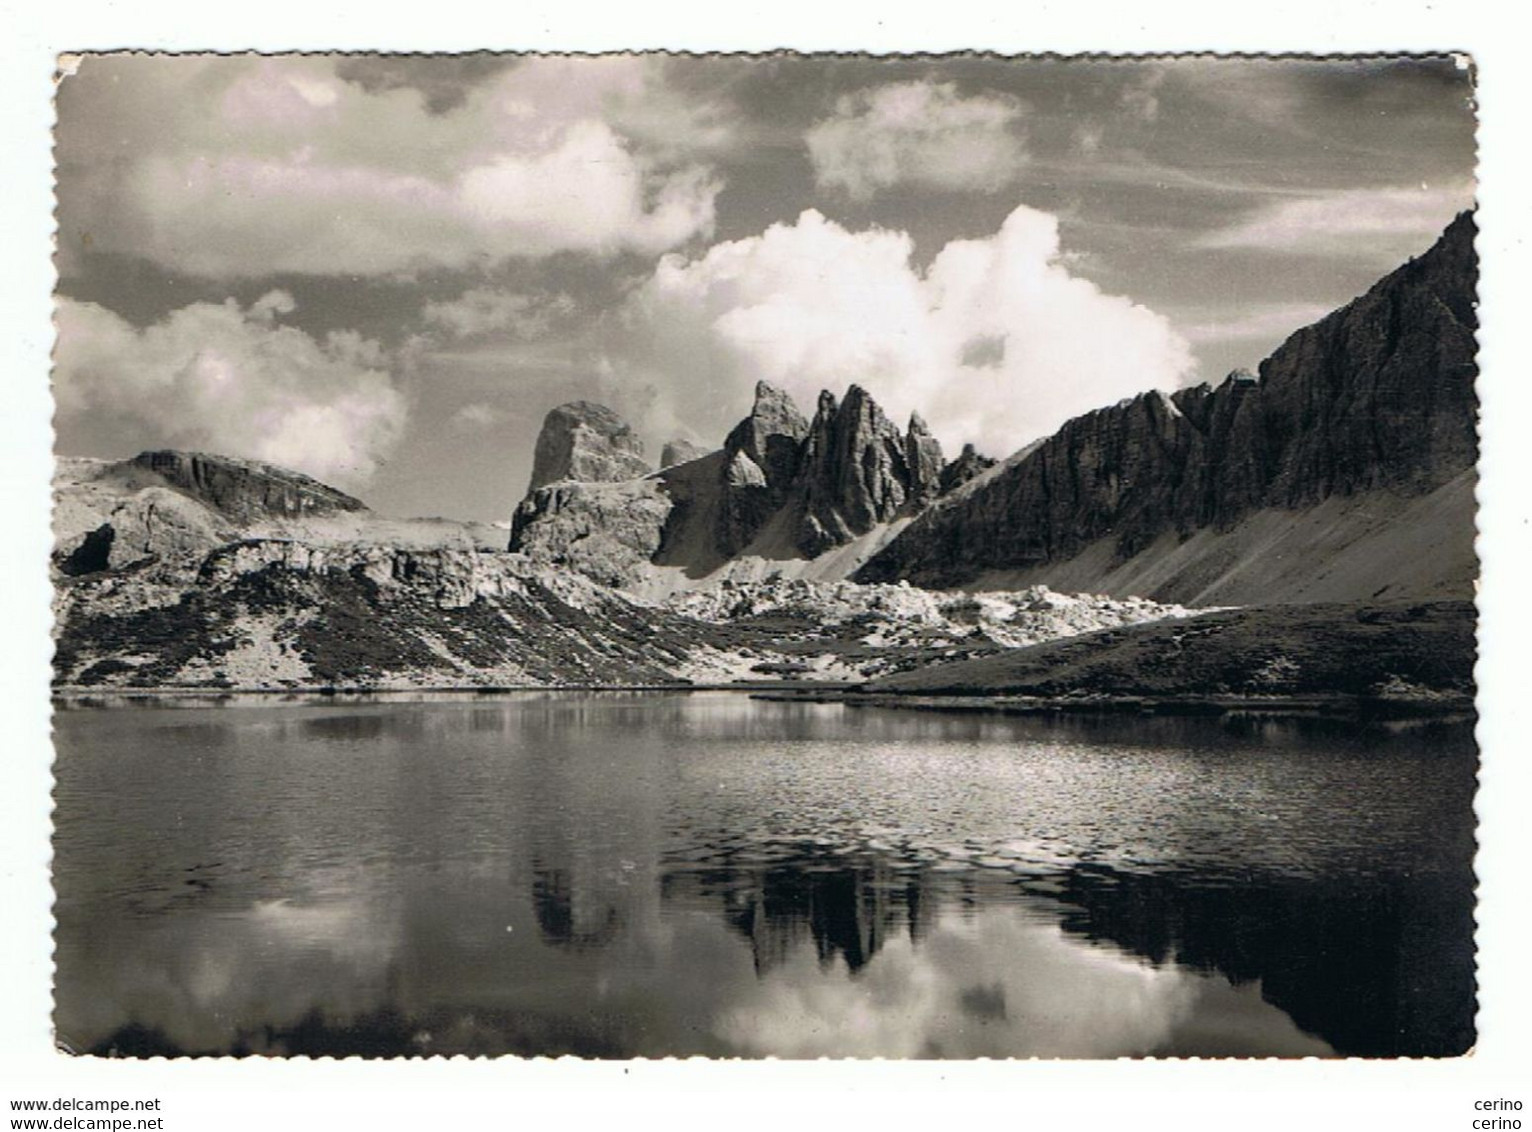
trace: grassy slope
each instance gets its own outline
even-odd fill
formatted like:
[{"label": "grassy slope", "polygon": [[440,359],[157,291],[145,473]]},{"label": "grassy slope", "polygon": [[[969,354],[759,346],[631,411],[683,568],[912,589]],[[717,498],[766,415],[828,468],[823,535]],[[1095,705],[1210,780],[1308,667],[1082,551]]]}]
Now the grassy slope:
[{"label": "grassy slope", "polygon": [[1132,696],[1267,695],[1375,695],[1389,690],[1462,695],[1472,694],[1475,612],[1471,602],[1449,601],[1412,604],[1326,604],[1256,607],[1207,613],[1194,618],[1108,630],[971,660],[931,666],[870,682],[870,691],[920,694],[1061,696],[1075,694]]}]

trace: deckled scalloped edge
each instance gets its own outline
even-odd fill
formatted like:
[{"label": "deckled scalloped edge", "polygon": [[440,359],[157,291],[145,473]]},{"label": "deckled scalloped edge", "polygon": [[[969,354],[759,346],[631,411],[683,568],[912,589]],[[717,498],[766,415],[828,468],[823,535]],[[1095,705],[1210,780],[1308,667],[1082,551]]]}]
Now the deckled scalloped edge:
[{"label": "deckled scalloped edge", "polygon": [[[989,49],[934,51],[817,51],[784,47],[758,51],[677,49],[567,50],[476,49],[457,51],[428,51],[277,49],[186,49],[100,48],[83,46],[57,55],[50,129],[54,198],[49,236],[53,246],[50,295],[58,294],[58,86],[88,57],[193,58],[327,58],[454,59],[474,57],[588,59],[660,57],[669,59],[734,60],[810,59],[910,62],[974,59],[1013,63],[1135,64],[1183,60],[1354,63],[1413,60],[1452,60],[1469,72],[1469,101],[1473,116],[1476,262],[1483,229],[1478,212],[1480,150],[1477,60],[1468,49],[1337,52],[1265,52],[1200,50],[1125,52],[1006,52]],[[73,1058],[97,1061],[176,1064],[188,1062],[329,1062],[382,1061],[390,1063],[493,1062],[552,1065],[585,1062],[645,1065],[699,1062],[705,1064],[902,1063],[904,1059],[880,1057],[813,1058],[672,1056],[617,1059],[584,1058],[574,1055],[521,1057],[513,1054],[401,1054],[385,1055],[197,1054],[120,1057],[75,1051],[59,1035],[57,1024],[57,891],[52,884],[57,799],[55,713],[50,702],[48,709],[51,748],[47,862],[53,899],[49,906],[50,1039],[54,1049]],[[1478,965],[1480,938],[1478,856],[1483,847],[1479,833],[1484,720],[1478,693],[1478,675],[1484,665],[1479,578],[1476,582],[1475,744],[1476,748],[1473,920],[1475,1017],[1474,1044],[1461,1054],[1440,1057],[1342,1058],[1259,1056],[1164,1056],[1085,1059],[1047,1056],[959,1059],[948,1064],[1164,1063],[1345,1063],[1384,1060],[1395,1063],[1455,1061],[1475,1056],[1483,998]],[[1475,554],[1482,579],[1482,476],[1476,464],[1474,491]],[[58,347],[56,308],[48,379],[54,412],[50,420],[55,458],[57,449],[57,397],[52,395]],[[1475,366],[1476,439],[1482,461],[1482,367]],[[1475,270],[1474,305],[1481,309],[1481,275]],[[1475,331],[1476,359],[1482,351],[1482,320]]]}]

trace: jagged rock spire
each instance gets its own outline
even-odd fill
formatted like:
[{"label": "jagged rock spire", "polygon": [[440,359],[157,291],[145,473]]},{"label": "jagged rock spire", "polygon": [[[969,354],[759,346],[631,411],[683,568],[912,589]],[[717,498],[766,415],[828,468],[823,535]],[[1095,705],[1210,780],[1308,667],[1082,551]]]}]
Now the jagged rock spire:
[{"label": "jagged rock spire", "polygon": [[912,418],[908,429],[902,435],[864,387],[852,384],[839,406],[829,391],[823,392],[799,473],[804,509],[798,525],[798,548],[813,556],[925,505],[938,492],[942,459],[939,445],[918,415]]}]

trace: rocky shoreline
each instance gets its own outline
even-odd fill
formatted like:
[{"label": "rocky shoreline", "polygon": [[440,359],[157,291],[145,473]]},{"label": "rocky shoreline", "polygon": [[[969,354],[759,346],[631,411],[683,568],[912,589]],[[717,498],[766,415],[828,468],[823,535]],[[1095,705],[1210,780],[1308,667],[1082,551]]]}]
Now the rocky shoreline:
[{"label": "rocky shoreline", "polygon": [[868,691],[859,685],[841,683],[744,681],[731,683],[655,683],[486,686],[456,685],[396,687],[343,686],[210,688],[202,686],[124,688],[60,687],[52,691],[53,704],[60,710],[106,706],[214,703],[223,706],[248,700],[252,703],[332,701],[337,703],[408,702],[424,698],[472,701],[522,695],[735,693],[766,702],[797,704],[829,704],[860,708],[989,715],[1299,716],[1386,723],[1413,719],[1470,720],[1476,717],[1474,696],[1464,693],[1439,693],[1410,696],[1331,694],[1276,695],[1190,694],[1142,696],[1081,693],[1050,696],[993,695],[928,695]]},{"label": "rocky shoreline", "polygon": [[1417,718],[1470,719],[1475,716],[1474,697],[1466,694],[1448,694],[1413,697],[1366,696],[1331,694],[1256,696],[1197,694],[1156,696],[1066,695],[1041,697],[999,694],[986,696],[932,696],[840,690],[825,688],[751,693],[754,698],[772,702],[835,703],[852,707],[912,710],[947,713],[1021,715],[1102,714],[1189,716],[1251,715],[1314,716],[1375,721],[1390,721]]},{"label": "rocky shoreline", "polygon": [[[198,685],[128,686],[55,686],[50,693],[55,705],[80,705],[98,701],[210,700],[333,699],[339,702],[409,700],[424,697],[456,697],[472,699],[511,695],[604,693],[639,694],[686,694],[700,692],[735,692],[753,694],[785,694],[807,687],[804,683],[757,681],[726,683],[673,682],[509,684],[503,685],[446,684],[390,685],[279,685],[216,686]],[[827,682],[813,686],[827,695],[844,686]]]}]

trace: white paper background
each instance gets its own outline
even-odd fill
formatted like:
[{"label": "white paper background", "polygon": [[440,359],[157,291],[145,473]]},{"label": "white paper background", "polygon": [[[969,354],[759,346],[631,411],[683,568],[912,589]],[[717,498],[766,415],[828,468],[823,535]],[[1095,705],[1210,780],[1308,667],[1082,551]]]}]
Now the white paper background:
[{"label": "white paper background", "polygon": [[[1532,238],[1526,111],[1532,48],[1511,5],[1471,3],[1049,3],[935,3],[918,10],[866,3],[603,4],[574,2],[492,5],[437,1],[412,9],[277,0],[258,4],[0,1],[0,136],[4,142],[0,243],[0,375],[0,498],[3,526],[0,774],[0,1108],[18,1097],[163,1097],[166,1129],[519,1127],[604,1121],[668,1126],[823,1127],[843,1122],[1069,1128],[1473,1129],[1475,1099],[1516,1098],[1532,1106],[1528,1077],[1527,879],[1532,812],[1522,649],[1530,625],[1521,591],[1529,549],[1527,241]],[[1056,52],[1469,50],[1480,66],[1482,323],[1481,670],[1480,1043],[1472,1057],[1439,1063],[808,1063],[243,1062],[115,1063],[71,1059],[53,1052],[49,1035],[51,923],[47,862],[49,825],[47,483],[50,466],[51,76],[57,52],[130,46],[175,49],[612,50],[625,48]]]}]

